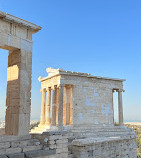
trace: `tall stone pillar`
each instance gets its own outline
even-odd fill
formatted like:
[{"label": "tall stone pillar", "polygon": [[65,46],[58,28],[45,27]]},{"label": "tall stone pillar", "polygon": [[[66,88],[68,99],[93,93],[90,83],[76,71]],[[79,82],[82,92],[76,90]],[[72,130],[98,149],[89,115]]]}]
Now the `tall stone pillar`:
[{"label": "tall stone pillar", "polygon": [[[10,51],[9,53],[8,60],[7,79],[7,92],[6,107],[7,105],[5,123],[6,121],[5,134],[8,135],[19,135],[17,136],[24,135],[29,135],[30,120],[31,104],[31,82],[32,62],[32,50],[24,50],[20,50]],[[32,43],[26,43],[29,44],[32,48]]]},{"label": "tall stone pillar", "polygon": [[63,124],[65,125],[69,125],[70,123],[70,94],[71,96],[70,91],[70,85],[66,85],[64,88],[64,98],[63,113]]},{"label": "tall stone pillar", "polygon": [[66,107],[67,97],[67,87],[65,85],[63,88],[63,125],[66,125],[66,120],[67,116],[65,115],[67,115],[66,111]]},{"label": "tall stone pillar", "polygon": [[72,114],[73,115],[72,111],[73,107],[73,86],[71,84],[70,91],[70,124],[72,124],[72,116],[73,118]]},{"label": "tall stone pillar", "polygon": [[48,126],[50,126],[51,125],[50,112],[51,98],[51,88],[47,88],[47,95],[46,108],[46,120],[45,124]]},{"label": "tall stone pillar", "polygon": [[118,101],[119,115],[119,125],[123,125],[123,111],[122,98],[122,94],[123,90],[118,90]]},{"label": "tall stone pillar", "polygon": [[40,125],[44,125],[45,123],[45,109],[46,95],[46,89],[43,89],[42,92],[42,96],[41,109],[40,123]]},{"label": "tall stone pillar", "polygon": [[57,86],[56,91],[56,124],[58,127],[58,113],[59,101],[59,88]]},{"label": "tall stone pillar", "polygon": [[59,98],[58,111],[58,129],[61,129],[59,130],[63,129],[63,85],[60,85],[59,88]]},{"label": "tall stone pillar", "polygon": [[52,100],[52,116],[51,125],[54,126],[56,125],[56,86],[54,86]]}]

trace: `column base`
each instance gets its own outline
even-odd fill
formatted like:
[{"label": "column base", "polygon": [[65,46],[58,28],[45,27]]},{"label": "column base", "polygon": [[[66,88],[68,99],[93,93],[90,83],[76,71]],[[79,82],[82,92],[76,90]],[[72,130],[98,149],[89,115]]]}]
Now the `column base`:
[{"label": "column base", "polygon": [[56,126],[47,125],[43,125],[39,124],[38,127],[33,128],[35,129],[32,129],[30,133],[42,133],[48,131],[54,130],[58,130],[58,127]]},{"label": "column base", "polygon": [[66,125],[62,128],[65,130],[69,130],[73,127],[70,125]]},{"label": "column base", "polygon": [[51,126],[51,128],[49,129],[54,130],[58,130],[58,127],[56,126]]}]

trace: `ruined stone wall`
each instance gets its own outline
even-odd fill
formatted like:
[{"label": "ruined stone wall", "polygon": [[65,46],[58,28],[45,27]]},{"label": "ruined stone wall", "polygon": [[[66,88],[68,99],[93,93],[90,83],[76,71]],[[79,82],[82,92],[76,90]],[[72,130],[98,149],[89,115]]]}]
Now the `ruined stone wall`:
[{"label": "ruined stone wall", "polygon": [[71,149],[71,151],[75,156],[75,158],[127,158],[125,157],[131,158],[135,158],[137,157],[136,150],[136,139],[134,138],[124,139],[120,139],[122,138],[116,139],[112,138],[108,140],[108,137],[107,139],[101,138],[100,140],[100,138],[96,140],[89,138],[90,139],[82,140],[76,140],[72,143],[73,145]]},{"label": "ruined stone wall", "polygon": [[51,131],[49,132],[45,132],[42,134],[34,134],[31,136],[14,137],[10,137],[5,139],[4,140],[1,136],[0,141],[0,158],[42,158],[68,158],[68,135],[67,133],[62,131],[58,131],[54,132],[55,131]]},{"label": "ruined stone wall", "polygon": [[95,78],[80,77],[74,76],[69,76],[65,75],[61,77],[61,84],[72,84],[73,86],[73,113],[72,115],[73,119],[72,123],[73,125],[78,127],[80,125],[100,125],[104,126],[107,125],[113,125],[113,119],[114,115],[113,110],[113,89],[122,89],[123,87],[122,81],[118,81],[105,79]]},{"label": "ruined stone wall", "polygon": [[33,134],[32,136],[37,139],[40,140],[41,144],[43,145],[43,149],[47,151],[52,151],[53,153],[54,154],[50,156],[53,158],[68,158],[68,133],[64,131],[51,131],[49,132],[45,132],[42,134]]}]

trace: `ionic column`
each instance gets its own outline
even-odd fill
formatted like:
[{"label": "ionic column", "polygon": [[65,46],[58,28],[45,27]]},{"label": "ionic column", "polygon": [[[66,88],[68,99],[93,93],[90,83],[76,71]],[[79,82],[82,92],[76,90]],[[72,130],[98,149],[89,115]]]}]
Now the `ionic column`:
[{"label": "ionic column", "polygon": [[52,103],[52,116],[51,125],[54,126],[56,125],[56,85],[53,90]]},{"label": "ionic column", "polygon": [[42,92],[42,96],[41,107],[41,113],[40,120],[40,124],[43,125],[45,124],[45,108],[46,94],[46,90],[44,89],[40,92]]},{"label": "ionic column", "polygon": [[64,110],[63,117],[64,117],[63,120],[63,124],[65,125],[69,125],[70,123],[70,94],[71,96],[70,91],[70,85],[66,85],[64,88],[64,98],[65,96],[64,101],[64,105],[63,109],[64,107],[63,112]]},{"label": "ionic column", "polygon": [[58,111],[58,129],[63,129],[63,87],[61,84],[59,87],[59,98]]},{"label": "ionic column", "polygon": [[72,116],[73,118],[72,114],[73,102],[73,86],[71,86],[70,91],[70,124],[72,124]]},{"label": "ionic column", "polygon": [[63,94],[64,92],[63,96],[64,94],[63,103],[63,125],[66,125],[67,123],[67,119],[66,121],[67,117],[67,110],[66,106],[67,100],[67,96],[66,92],[67,94],[67,90],[66,86],[64,87],[63,88]]},{"label": "ionic column", "polygon": [[119,116],[119,125],[123,125],[123,111],[122,98],[122,94],[123,90],[118,90],[118,102]]},{"label": "ionic column", "polygon": [[58,113],[59,101],[59,88],[57,86],[56,91],[56,125],[58,125]]},{"label": "ionic column", "polygon": [[51,122],[50,116],[50,112],[51,98],[51,88],[47,88],[47,95],[46,108],[46,120],[45,124],[48,126],[50,126]]}]

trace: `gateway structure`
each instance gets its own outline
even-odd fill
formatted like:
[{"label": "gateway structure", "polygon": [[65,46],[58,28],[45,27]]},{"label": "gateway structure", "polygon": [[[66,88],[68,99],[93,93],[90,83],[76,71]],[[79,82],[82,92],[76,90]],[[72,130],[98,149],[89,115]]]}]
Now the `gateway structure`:
[{"label": "gateway structure", "polygon": [[0,12],[0,47],[1,49],[5,49],[9,51],[8,61],[7,76],[7,91],[6,108],[7,106],[6,113],[5,121],[6,125],[5,130],[5,134],[10,135],[16,135],[20,136],[25,135],[29,135],[30,116],[31,102],[31,83],[32,61],[32,46],[33,42],[32,39],[32,35],[37,32],[42,28],[30,22],[29,22],[9,14],[8,13]]}]

